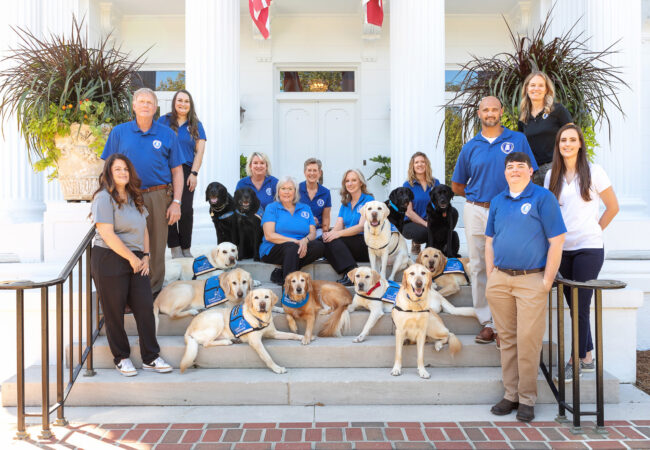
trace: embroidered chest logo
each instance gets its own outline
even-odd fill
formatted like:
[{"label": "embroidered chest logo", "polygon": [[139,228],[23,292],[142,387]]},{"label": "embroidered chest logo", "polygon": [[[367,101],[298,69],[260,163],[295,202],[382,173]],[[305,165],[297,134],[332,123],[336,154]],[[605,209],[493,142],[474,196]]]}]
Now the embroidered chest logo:
[{"label": "embroidered chest logo", "polygon": [[316,202],[319,207],[323,207],[325,202],[324,201],[323,199],[318,199],[317,202]]},{"label": "embroidered chest logo", "polygon": [[360,205],[356,207],[355,210],[356,213],[361,213],[361,208],[362,210],[363,205]]},{"label": "embroidered chest logo", "polygon": [[300,215],[301,215],[301,217],[305,219],[309,219],[310,216],[309,212],[305,211],[302,211]]},{"label": "embroidered chest logo", "polygon": [[272,192],[271,188],[266,188],[265,193],[266,191],[266,195],[270,196],[272,193]]},{"label": "embroidered chest logo", "polygon": [[514,144],[511,142],[505,142],[501,144],[501,150],[504,154],[508,154],[512,152],[514,149]]},{"label": "embroidered chest logo", "polygon": [[549,115],[548,113],[544,113],[542,117],[543,119],[547,119]]},{"label": "embroidered chest logo", "polygon": [[521,210],[522,214],[527,215],[530,210],[532,206],[531,203],[525,203],[521,206]]},{"label": "embroidered chest logo", "polygon": [[156,139],[152,143],[154,148],[156,149],[160,149],[162,145],[162,143],[161,141]]}]

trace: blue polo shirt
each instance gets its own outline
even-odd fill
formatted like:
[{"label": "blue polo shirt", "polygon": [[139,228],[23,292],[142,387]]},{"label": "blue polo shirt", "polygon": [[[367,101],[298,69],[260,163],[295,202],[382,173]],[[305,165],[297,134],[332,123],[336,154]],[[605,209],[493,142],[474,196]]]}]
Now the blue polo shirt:
[{"label": "blue polo shirt", "polygon": [[184,164],[185,160],[180,149],[176,133],[169,128],[154,121],[150,129],[146,132],[141,131],[135,120],[115,126],[112,130],[106,142],[101,158],[105,160],[114,153],[121,153],[128,157],[133,164],[138,175],[142,181],[142,190],[155,186],[172,183],[171,169]]},{"label": "blue polo shirt", "polygon": [[256,194],[261,204],[261,208],[265,209],[267,205],[275,201],[274,200],[278,179],[272,176],[267,175],[263,182],[260,190],[258,190],[253,183],[250,176],[240,179],[236,186],[236,190],[245,187],[251,188]]},{"label": "blue polo shirt", "polygon": [[500,136],[491,144],[479,133],[462,147],[452,178],[453,182],[466,185],[465,192],[467,200],[478,202],[487,202],[508,187],[505,177],[505,157],[512,152],[523,152],[529,155],[534,170],[539,170],[527,139],[523,133],[510,130],[504,127]]},{"label": "blue polo shirt", "polygon": [[[348,228],[356,225],[359,223],[361,216],[361,210],[363,206],[368,202],[374,200],[374,197],[370,194],[362,193],[357,203],[353,205],[350,203],[341,205],[338,216],[343,219],[344,228]],[[363,229],[362,231],[358,234],[363,234]]]},{"label": "blue polo shirt", "polygon": [[527,270],[545,267],[549,244],[548,239],[567,232],[558,202],[553,194],[548,190],[535,184],[531,181],[517,198],[512,198],[508,188],[499,194],[491,200],[485,235],[493,238],[494,263],[497,267],[515,270]]},{"label": "blue polo shirt", "polygon": [[[301,239],[308,235],[310,225],[315,225],[314,217],[308,205],[299,202],[295,206],[293,216],[280,202],[276,201],[269,204],[265,209],[261,223],[262,225],[268,222],[275,222],[275,232],[284,236],[295,239]],[[275,244],[271,243],[264,237],[259,249],[260,257],[267,255]]]},{"label": "blue polo shirt", "polygon": [[[408,188],[413,192],[414,198],[412,204],[413,209],[422,219],[427,220],[426,210],[427,206],[430,201],[430,193],[434,186],[438,186],[440,183],[438,179],[434,178],[434,182],[433,186],[427,184],[427,189],[423,191],[421,184],[415,181],[412,187],[407,180],[402,186]],[[405,217],[405,222],[410,221],[409,217]]]},{"label": "blue polo shirt", "polygon": [[301,202],[309,206],[311,210],[318,222],[317,228],[322,228],[322,217],[324,208],[331,208],[331,197],[330,190],[319,184],[318,185],[317,191],[313,199],[310,199],[307,189],[305,180],[299,184],[300,203]]},{"label": "blue polo shirt", "polygon": [[[189,131],[188,120],[183,125],[179,126],[177,134],[180,148],[185,160],[185,164],[191,166],[193,163],[195,155],[196,143],[195,139],[191,135]],[[199,120],[197,127],[198,127],[198,140],[206,140],[206,135],[202,124]],[[167,114],[160,117],[158,122],[168,127],[170,126],[171,114]]]}]

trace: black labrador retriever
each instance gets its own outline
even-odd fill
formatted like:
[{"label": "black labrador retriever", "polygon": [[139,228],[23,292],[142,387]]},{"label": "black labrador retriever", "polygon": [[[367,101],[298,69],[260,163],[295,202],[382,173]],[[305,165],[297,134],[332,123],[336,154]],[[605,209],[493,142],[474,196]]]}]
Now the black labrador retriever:
[{"label": "black labrador retriever", "polygon": [[227,242],[233,242],[233,232],[236,226],[235,209],[235,202],[233,198],[228,192],[225,186],[218,182],[211,182],[206,189],[206,200],[210,205],[209,211],[214,225],[217,237],[218,243]]},{"label": "black labrador retriever", "polygon": [[256,261],[260,261],[259,252],[259,248],[262,240],[263,232],[261,225],[261,219],[260,202],[255,193],[251,188],[246,187],[236,190],[234,196],[236,224],[233,238],[233,243],[237,246],[239,259],[245,259],[252,258]]},{"label": "black labrador retriever", "polygon": [[427,221],[428,235],[427,246],[436,248],[440,250],[448,257],[459,257],[459,237],[457,233],[454,229],[458,221],[458,211],[450,204],[454,194],[452,190],[448,185],[440,184],[432,189],[430,193],[430,202],[427,206]]},{"label": "black labrador retriever", "polygon": [[384,203],[388,206],[389,212],[389,221],[397,228],[400,233],[402,233],[405,219],[405,213],[409,204],[414,200],[414,194],[410,189],[405,187],[399,187],[390,192],[389,199]]}]

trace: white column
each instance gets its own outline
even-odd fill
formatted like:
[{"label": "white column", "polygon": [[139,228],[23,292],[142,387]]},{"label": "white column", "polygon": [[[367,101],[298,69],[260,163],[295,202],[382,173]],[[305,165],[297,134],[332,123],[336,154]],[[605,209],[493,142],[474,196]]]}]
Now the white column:
[{"label": "white column", "polygon": [[195,204],[205,204],[202,194],[209,182],[216,181],[223,183],[232,193],[239,178],[240,132],[239,116],[240,96],[240,4],[239,0],[187,0],[185,8],[185,55],[186,85],[193,97],[198,115],[204,126],[207,137],[206,151],[199,176]]},{"label": "white column", "polygon": [[[573,27],[572,35],[576,36],[581,32],[585,31],[586,27],[586,18],[581,19],[585,14],[588,5],[586,0],[543,0],[540,4],[542,5],[540,13],[540,21],[544,20],[550,8],[555,4],[553,11],[551,24],[545,38],[549,41],[556,37],[562,36]],[[572,26],[578,22],[575,27]]]},{"label": "white column", "polygon": [[445,0],[402,0],[390,2],[390,83],[391,105],[391,186],[396,187],[401,185],[406,177],[410,156],[417,151],[424,151],[431,159],[434,176],[444,179],[444,129],[438,141],[438,131],[444,120],[444,110],[439,109],[444,102],[445,40]]}]

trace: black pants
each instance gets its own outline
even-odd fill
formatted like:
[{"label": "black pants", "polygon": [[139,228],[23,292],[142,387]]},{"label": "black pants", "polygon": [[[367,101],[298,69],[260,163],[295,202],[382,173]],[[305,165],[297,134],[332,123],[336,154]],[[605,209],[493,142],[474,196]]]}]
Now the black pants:
[{"label": "black pants", "polygon": [[[153,299],[149,277],[138,274],[134,274],[129,262],[110,249],[94,246],[91,253],[91,272],[98,294],[105,320],[106,334],[110,349],[116,364],[130,355],[130,348],[129,341],[124,328],[124,316],[125,306],[129,305],[134,315],[138,331],[140,350],[143,362],[151,364],[159,355],[160,350],[156,337],[153,310]],[[134,252],[138,257],[142,257],[142,252]]]},{"label": "black pants", "polygon": [[308,242],[307,253],[303,258],[299,258],[298,253],[298,244],[291,242],[286,242],[282,244],[277,244],[272,247],[269,253],[261,258],[263,262],[282,265],[283,278],[292,273],[322,257],[325,251],[325,247],[322,241],[318,240]]},{"label": "black pants", "polygon": [[[604,261],[604,248],[590,248],[563,252],[559,271],[564,278],[576,281],[587,281],[597,278]],[[590,307],[593,290],[587,289],[578,289],[579,353],[579,358],[585,358],[587,352],[593,350],[593,345],[590,326]],[[569,287],[564,287],[564,295],[570,308],[572,305],[570,300],[571,290]]]},{"label": "black pants", "polygon": [[183,163],[184,182],[181,200],[181,216],[178,222],[173,225],[169,226],[167,244],[169,248],[177,247],[179,246],[183,249],[189,249],[191,246],[193,223],[193,203],[194,191],[189,191],[187,181],[191,171],[191,167]]},{"label": "black pants", "polygon": [[407,222],[404,226],[402,232],[403,236],[407,239],[411,240],[418,244],[426,244],[428,239],[428,231],[427,227],[418,224],[413,222]]},{"label": "black pants", "polygon": [[364,240],[363,233],[358,235],[342,237],[329,242],[325,243],[325,257],[337,273],[343,274],[357,266],[357,262],[369,262],[368,248]]}]

